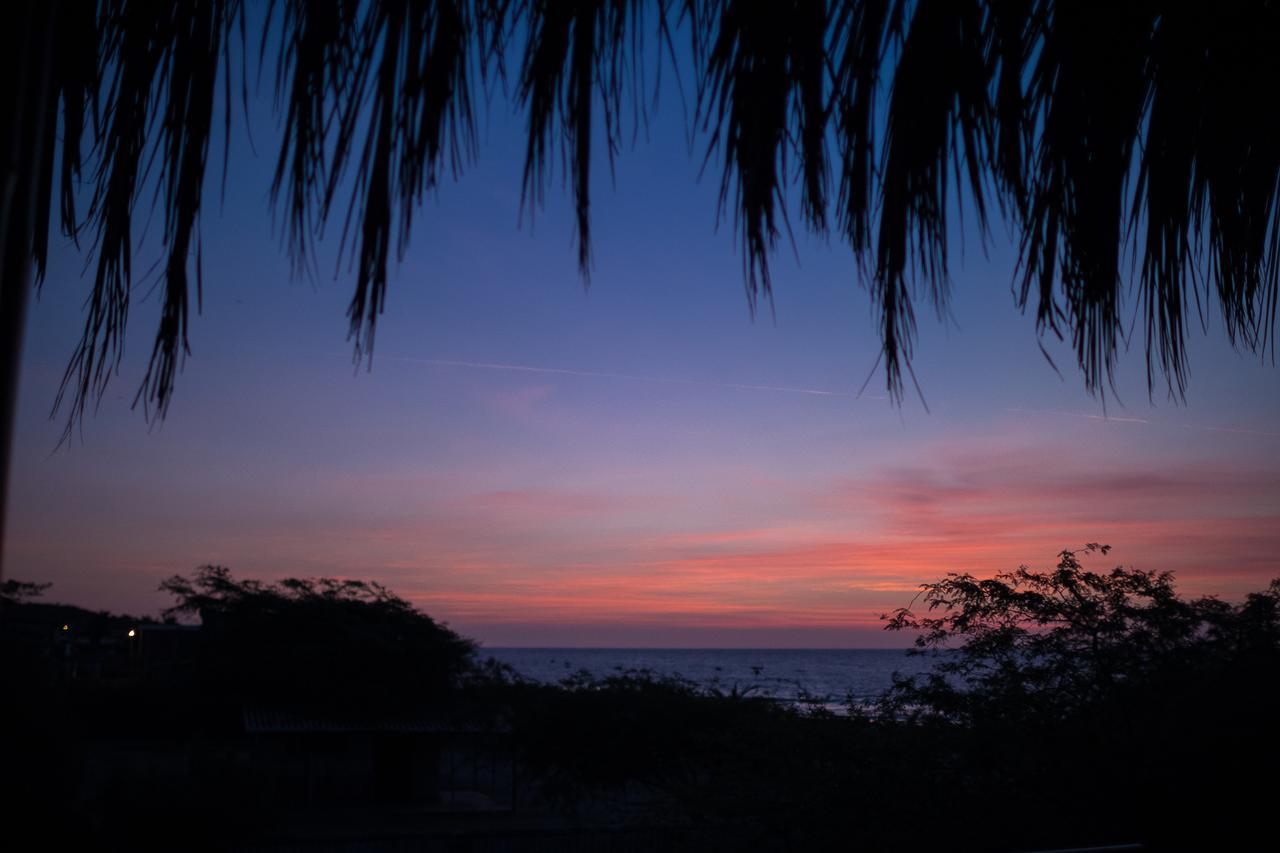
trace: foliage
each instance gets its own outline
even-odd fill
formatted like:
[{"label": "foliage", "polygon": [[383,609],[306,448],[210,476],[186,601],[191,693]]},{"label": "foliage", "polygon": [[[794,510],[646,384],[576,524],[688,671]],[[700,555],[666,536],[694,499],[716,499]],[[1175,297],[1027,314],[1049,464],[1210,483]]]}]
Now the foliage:
[{"label": "foliage", "polygon": [[1243,656],[1280,649],[1280,579],[1236,607],[1212,597],[1187,600],[1177,597],[1172,575],[1118,567],[1105,574],[1084,569],[1082,555],[1106,555],[1110,547],[1091,542],[1081,551],[1063,551],[1055,569],[1039,573],[1026,567],[988,579],[953,573],[921,590],[927,616],[904,607],[887,618],[886,629],[918,631],[914,652],[941,651],[931,675],[899,681],[889,696],[889,707],[896,712],[936,714],[957,721],[972,721],[975,717],[1066,718],[1111,698],[1145,689],[1174,673],[1208,672]]},{"label": "foliage", "polygon": [[[1131,300],[1145,332],[1149,384],[1162,374],[1176,395],[1187,382],[1187,329],[1204,305],[1218,304],[1231,342],[1258,353],[1273,344],[1280,273],[1277,257],[1280,118],[1256,99],[1280,74],[1280,6],[1261,0],[1212,6],[1157,0],[1099,6],[1050,0],[926,2],[919,0],[563,0],[274,0],[261,32],[248,33],[243,0],[158,5],[144,0],[51,3],[48,103],[32,174],[39,175],[31,250],[39,275],[46,269],[49,226],[89,238],[93,282],[83,334],[63,384],[74,422],[102,392],[121,356],[132,287],[132,218],[153,180],[163,222],[162,309],[149,367],[137,398],[164,413],[186,347],[191,290],[201,288],[198,222],[211,143],[221,122],[225,144],[236,100],[246,101],[253,58],[273,76],[283,129],[271,193],[284,215],[291,254],[299,270],[312,266],[311,246],[332,216],[343,219],[342,254],[356,271],[348,327],[357,359],[369,354],[394,252],[404,251],[414,214],[433,186],[462,170],[476,154],[477,90],[514,82],[512,103],[528,119],[524,198],[536,204],[557,160],[566,172],[575,201],[581,270],[589,271],[591,161],[601,146],[612,160],[623,143],[625,117],[642,126],[666,75],[694,82],[693,126],[708,159],[722,159],[721,201],[740,227],[748,298],[770,295],[769,263],[796,195],[804,227],[844,239],[873,298],[888,388],[901,395],[915,336],[915,302],[923,295],[941,315],[947,309],[952,221],[958,208],[972,211],[982,234],[997,215],[1018,234],[1015,301],[1034,312],[1039,332],[1069,339],[1089,389],[1105,390],[1126,337],[1123,308]],[[83,175],[89,209],[76,208]]]},{"label": "foliage", "polygon": [[273,702],[351,706],[408,706],[437,701],[471,669],[475,645],[376,583],[345,579],[289,579],[274,583],[236,579],[226,567],[203,566],[190,578],[175,575],[160,585],[177,600],[165,614],[201,619],[201,676],[232,696]]},{"label": "foliage", "polygon": [[19,581],[15,579],[8,579],[0,583],[0,603],[9,604],[19,604],[41,596],[50,587],[52,583],[40,583]]},{"label": "foliage", "polygon": [[[471,645],[377,584],[330,579],[261,583],[213,566],[164,583],[176,600],[170,616],[203,620],[194,681],[75,681],[59,686],[24,680],[3,714],[8,730],[25,732],[6,795],[63,830],[91,837],[155,836],[182,821],[226,838],[257,830],[230,822],[271,815],[281,804],[266,802],[261,813],[236,800],[245,789],[214,754],[241,725],[220,712],[250,704],[305,712],[336,704],[346,717],[362,710],[417,712],[455,684],[457,703],[474,720],[500,715],[511,722],[519,763],[520,826],[549,809],[568,811],[584,835],[602,824],[670,828],[670,847],[778,850],[825,849],[1010,851],[1139,841],[1148,849],[1254,849],[1250,839],[1270,830],[1280,752],[1280,582],[1233,604],[1211,598],[1181,599],[1169,573],[1085,569],[1106,547],[1063,553],[1050,571],[1017,570],[985,580],[957,573],[925,586],[918,600],[890,617],[891,628],[920,631],[918,650],[937,655],[937,677],[897,684],[876,716],[814,713],[735,690],[723,692],[641,670],[599,678],[578,672],[556,685],[530,683],[499,663],[474,664]],[[156,799],[125,785],[87,806],[80,767],[101,743],[126,736],[169,758],[176,744],[207,759],[163,794],[168,823],[156,824]]]},{"label": "foliage", "polygon": [[934,655],[933,675],[897,683],[871,715],[834,716],[637,671],[601,678],[578,672],[554,687],[510,680],[504,697],[513,709],[522,764],[537,793],[582,817],[603,814],[684,826],[712,826],[734,845],[748,849],[1019,850],[1140,842],[1150,850],[1248,848],[1247,839],[1268,828],[1275,785],[1270,769],[1280,757],[1273,730],[1280,713],[1280,582],[1233,604],[1212,598],[1181,599],[1170,573],[1085,568],[1110,550],[1103,545],[1063,553],[1050,571],[1017,570],[985,580],[957,573],[925,586],[916,602],[889,617],[891,629],[919,631],[918,653]]},{"label": "foliage", "polygon": [[832,721],[810,717],[784,704],[734,691],[708,690],[680,677],[662,675],[646,670],[631,670],[600,678],[584,671],[572,674],[557,685],[523,684],[507,693],[513,708],[522,763],[539,797],[579,816],[624,815],[633,820],[702,826],[707,821],[730,824],[730,832],[763,825],[783,814],[793,819],[812,803],[812,789],[820,783],[822,762],[814,762],[822,747],[835,747],[820,729]]},{"label": "foliage", "polygon": [[1080,551],[1063,551],[1054,570],[1033,571],[1025,567],[987,579],[955,573],[922,588],[923,614],[906,607],[887,617],[889,630],[917,630],[916,651],[937,653],[937,665],[929,677],[899,680],[881,703],[881,719],[917,732],[942,730],[949,746],[929,761],[979,800],[998,794],[1007,810],[1038,818],[1019,832],[1044,831],[1044,822],[1061,820],[1050,803],[1069,808],[1077,837],[1142,839],[1154,849],[1244,849],[1269,818],[1280,751],[1273,733],[1280,714],[1280,580],[1234,604],[1211,597],[1183,599],[1176,594],[1172,574],[1117,568],[1105,573],[1085,570],[1082,557],[1105,555],[1109,548],[1092,543]]}]

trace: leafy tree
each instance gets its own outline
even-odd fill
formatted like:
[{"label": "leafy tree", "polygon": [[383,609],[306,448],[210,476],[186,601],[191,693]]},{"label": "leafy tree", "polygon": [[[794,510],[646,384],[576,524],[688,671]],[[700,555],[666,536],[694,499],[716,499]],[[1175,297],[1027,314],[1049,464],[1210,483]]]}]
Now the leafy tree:
[{"label": "leafy tree", "polygon": [[0,603],[7,604],[19,604],[41,596],[53,584],[49,583],[25,582],[14,579],[9,579],[0,584]]},{"label": "leafy tree", "polygon": [[190,578],[175,575],[160,585],[177,600],[165,615],[180,617],[198,616],[202,625],[198,677],[230,698],[312,706],[316,704],[354,708],[371,706],[412,708],[442,700],[472,666],[475,644],[435,621],[376,582],[332,579],[289,579],[276,583],[236,579],[226,567],[203,566]]},{"label": "leafy tree", "polygon": [[1063,551],[1054,570],[1039,572],[1025,567],[987,579],[953,573],[921,590],[926,616],[907,606],[886,617],[888,630],[918,632],[914,652],[942,651],[931,674],[899,681],[891,695],[896,710],[935,714],[961,721],[993,717],[1030,717],[1060,720],[1120,695],[1148,689],[1172,673],[1213,672],[1232,660],[1262,654],[1280,657],[1280,579],[1235,607],[1211,596],[1188,601],[1177,597],[1172,574],[1117,567],[1105,574],[1084,569],[1081,555],[1107,555],[1110,547],[1091,542],[1081,551]]},{"label": "leafy tree", "polygon": [[[1022,844],[1069,812],[1077,838],[1145,840],[1155,849],[1246,849],[1259,831],[1267,831],[1277,783],[1275,721],[1280,718],[1280,579],[1235,605],[1209,596],[1187,600],[1176,595],[1172,574],[1117,568],[1105,573],[1086,570],[1082,557],[1106,555],[1108,547],[1091,543],[1080,551],[1063,551],[1054,570],[1034,571],[1025,567],[987,579],[956,573],[924,586],[917,602],[886,617],[888,629],[917,631],[916,653],[937,652],[937,663],[930,676],[899,680],[882,701],[882,718],[900,720],[915,731],[943,731],[947,746],[929,760],[977,803],[998,799],[1013,818],[998,823],[1003,831],[1020,826]],[[957,820],[970,805],[956,809]]]}]

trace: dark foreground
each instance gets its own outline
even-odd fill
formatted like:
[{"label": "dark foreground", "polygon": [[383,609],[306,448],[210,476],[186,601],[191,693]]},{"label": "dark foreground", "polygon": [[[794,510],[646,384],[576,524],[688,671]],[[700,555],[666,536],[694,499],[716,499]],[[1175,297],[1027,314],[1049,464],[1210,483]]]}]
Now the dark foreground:
[{"label": "dark foreground", "polygon": [[842,714],[787,705],[637,672],[600,680],[584,675],[555,686],[527,683],[497,665],[479,663],[470,644],[377,586],[344,583],[267,587],[205,572],[173,589],[181,612],[199,611],[201,627],[136,620],[39,603],[10,583],[4,603],[4,796],[9,829],[53,849],[218,849],[252,851],[606,851],[739,849],[960,850],[1015,851],[1136,842],[1144,849],[1266,849],[1273,841],[1280,745],[1280,584],[1237,604],[1177,598],[1170,577],[1130,572],[1090,573],[1066,554],[1056,570],[985,581],[954,575],[926,589],[924,616],[903,610],[890,626],[916,632],[924,646],[948,644],[936,675],[901,683],[873,705]]}]

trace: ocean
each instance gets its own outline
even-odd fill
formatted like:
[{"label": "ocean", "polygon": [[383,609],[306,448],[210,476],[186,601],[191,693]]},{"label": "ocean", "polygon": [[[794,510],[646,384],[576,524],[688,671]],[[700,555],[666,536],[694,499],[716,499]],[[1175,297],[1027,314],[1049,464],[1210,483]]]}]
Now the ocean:
[{"label": "ocean", "polygon": [[894,672],[905,675],[922,674],[932,668],[930,656],[908,656],[904,650],[890,649],[617,649],[595,648],[483,648],[480,655],[492,657],[528,679],[553,684],[583,670],[595,677],[605,677],[633,670],[648,670],[656,675],[681,677],[702,687],[727,692],[734,689],[787,702],[814,702],[833,707],[874,699],[891,685]]}]

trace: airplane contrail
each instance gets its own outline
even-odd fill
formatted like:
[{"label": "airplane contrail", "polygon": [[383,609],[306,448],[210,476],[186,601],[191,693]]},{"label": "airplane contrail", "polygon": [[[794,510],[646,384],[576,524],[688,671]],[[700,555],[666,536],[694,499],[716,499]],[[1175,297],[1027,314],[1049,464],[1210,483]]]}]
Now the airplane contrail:
[{"label": "airplane contrail", "polygon": [[822,397],[883,400],[887,397],[810,388],[772,385],[722,382],[671,377],[665,377],[537,366],[496,362],[477,362],[458,360],[388,356],[389,360],[440,367],[451,367],[469,369],[522,372],[678,385],[797,394]]},{"label": "airplane contrail", "polygon": [[[1054,410],[1028,408],[1006,407],[1006,412],[1045,414],[1124,423],[1132,423],[1149,425],[1154,423],[1148,419],[1133,417],[1123,417]],[[1184,429],[1272,437],[1280,437],[1280,432],[1241,428],[1188,424],[1174,425]]]},{"label": "airplane contrail", "polygon": [[1228,433],[1274,437],[1280,437],[1280,432],[1267,431],[1242,428],[1184,425],[1184,428],[1191,429],[1200,429],[1208,431],[1223,432]]},{"label": "airplane contrail", "polygon": [[1150,420],[1141,418],[1091,414],[1066,411],[1013,407],[1005,407],[1006,412],[1048,414],[1079,418],[1129,423],[1151,424]]}]

